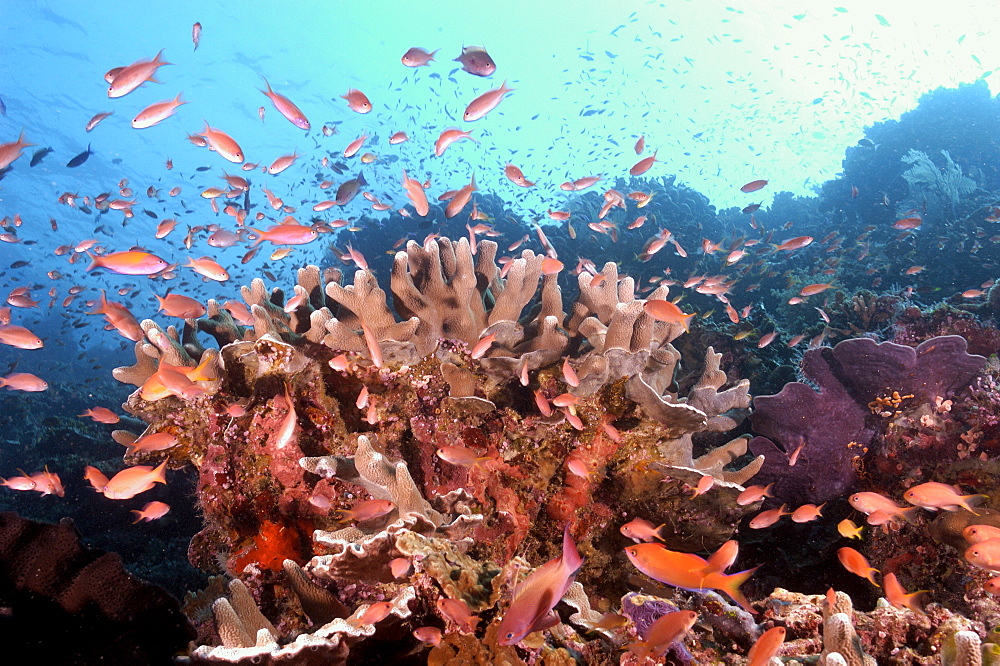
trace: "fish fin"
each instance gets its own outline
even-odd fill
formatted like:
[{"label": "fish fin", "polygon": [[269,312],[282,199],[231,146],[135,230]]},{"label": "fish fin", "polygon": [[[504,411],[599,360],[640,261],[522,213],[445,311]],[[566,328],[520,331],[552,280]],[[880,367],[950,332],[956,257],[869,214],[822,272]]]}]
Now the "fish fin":
[{"label": "fish fin", "polygon": [[582,566],[583,560],[579,553],[571,536],[570,531],[570,525],[568,522],[564,528],[563,549],[561,559],[561,566],[567,570],[570,576],[576,572]]},{"label": "fish fin", "polygon": [[756,615],[757,611],[752,608],[749,601],[742,593],[739,588],[760,566],[734,574],[713,573],[705,576],[702,583],[703,587],[720,590],[724,592],[751,614]]},{"label": "fish fin", "polygon": [[913,525],[916,524],[916,516],[919,514],[920,508],[915,506],[899,511],[897,515],[903,520],[909,524]]},{"label": "fish fin", "polygon": [[86,271],[89,271],[99,267],[102,265],[99,261],[99,257],[95,255],[90,253],[89,251],[85,251],[88,257],[90,257],[91,261],[90,265],[86,269]]},{"label": "fish fin", "polygon": [[158,482],[164,484],[166,484],[165,472],[167,464],[169,461],[169,456],[163,460],[163,462],[153,470],[154,475],[153,479],[152,479],[154,483]]}]

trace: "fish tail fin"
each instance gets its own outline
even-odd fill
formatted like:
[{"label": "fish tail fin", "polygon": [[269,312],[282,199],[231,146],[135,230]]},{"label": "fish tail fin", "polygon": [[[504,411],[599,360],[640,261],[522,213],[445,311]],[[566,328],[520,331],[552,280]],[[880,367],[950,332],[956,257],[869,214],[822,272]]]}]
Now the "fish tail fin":
[{"label": "fish tail fin", "polygon": [[721,590],[733,599],[740,606],[752,614],[756,615],[758,613],[751,606],[749,601],[743,594],[739,588],[760,566],[734,574],[712,573],[705,577],[703,584],[704,587]]},{"label": "fish tail fin", "polygon": [[570,525],[568,522],[564,528],[563,543],[563,549],[561,558],[561,564],[571,575],[577,571],[582,565],[583,561],[573,540],[570,533]]},{"label": "fish tail fin", "polygon": [[6,377],[0,376],[0,388],[7,386],[8,382],[10,381],[5,378]]},{"label": "fish tail fin", "polygon": [[90,253],[89,251],[86,251],[87,256],[91,258],[91,262],[86,269],[88,272],[103,265],[100,260],[100,257]]},{"label": "fish tail fin", "polygon": [[166,484],[166,479],[165,475],[167,463],[169,462],[169,456],[163,460],[163,462],[153,470],[153,476],[152,481],[155,483],[159,483]]},{"label": "fish tail fin", "polygon": [[[205,354],[203,359],[196,367],[189,371],[188,376],[191,381],[211,381],[213,378],[206,376],[206,371],[209,366],[212,365],[213,357],[207,354]],[[287,384],[286,386],[286,396],[287,394]]]},{"label": "fish tail fin", "polygon": [[261,231],[251,227],[246,228],[251,232],[257,235],[257,239],[253,243],[251,247],[252,248],[256,247],[265,240],[265,234]]},{"label": "fish tail fin", "polygon": [[961,506],[975,515],[980,515],[973,510],[973,507],[975,507],[989,499],[988,495],[982,494],[971,494],[969,495],[963,495],[959,498],[962,502]]},{"label": "fish tail fin", "polygon": [[174,64],[164,60],[162,57],[163,53],[163,49],[161,49],[154,58],[152,62],[161,66],[165,65],[169,65]]},{"label": "fish tail fin", "polygon": [[900,510],[896,515],[909,524],[915,525],[917,521],[917,516],[920,511],[920,507],[915,506],[906,509]]},{"label": "fish tail fin", "polygon": [[132,522],[133,525],[136,524],[142,520],[143,516],[142,511],[138,510],[131,510],[131,514],[132,513],[136,515],[136,519]]},{"label": "fish tail fin", "polygon": [[175,97],[173,101],[178,105],[182,104],[186,104],[190,102],[181,100],[181,96],[183,93],[183,91],[180,91]]},{"label": "fish tail fin", "polygon": [[261,77],[264,79],[266,87],[267,87],[267,92],[263,91],[261,91],[262,93],[267,94],[273,94],[273,91],[266,78],[267,77]]}]

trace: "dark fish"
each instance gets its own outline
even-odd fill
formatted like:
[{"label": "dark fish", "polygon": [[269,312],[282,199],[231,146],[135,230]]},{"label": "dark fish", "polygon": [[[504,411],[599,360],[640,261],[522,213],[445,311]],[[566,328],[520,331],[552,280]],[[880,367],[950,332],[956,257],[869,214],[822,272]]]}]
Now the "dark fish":
[{"label": "dark fish", "polygon": [[89,143],[87,150],[79,154],[71,159],[66,165],[67,167],[72,168],[77,167],[81,165],[86,162],[90,155],[94,154]]},{"label": "dark fish", "polygon": [[29,163],[29,166],[32,167],[36,166],[43,158],[54,150],[50,147],[45,147],[35,151]]},{"label": "dark fish", "polygon": [[0,115],[2,115],[6,116],[6,107],[1,97],[0,100]]},{"label": "dark fish", "polygon": [[153,212],[146,209],[143,209],[143,213],[147,215],[149,217],[155,219],[157,219],[157,215]]},{"label": "dark fish", "polygon": [[30,261],[20,260],[13,262],[9,267],[13,269],[19,268],[30,265]]},{"label": "dark fish", "polygon": [[200,166],[196,168],[196,171],[202,172],[210,170],[211,167],[205,166]]},{"label": "dark fish", "polygon": [[368,184],[360,171],[358,177],[345,182],[338,188],[335,201],[337,205],[343,206],[350,202],[358,193],[361,187]]},{"label": "dark fish", "polygon": [[86,214],[92,214],[92,210],[88,207],[85,205],[78,205],[78,209],[82,212]]}]

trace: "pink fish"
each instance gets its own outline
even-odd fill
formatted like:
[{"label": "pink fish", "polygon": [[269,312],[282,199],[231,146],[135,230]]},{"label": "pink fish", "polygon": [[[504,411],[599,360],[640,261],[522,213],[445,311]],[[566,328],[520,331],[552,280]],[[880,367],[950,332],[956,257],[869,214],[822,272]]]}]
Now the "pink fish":
[{"label": "pink fish", "polygon": [[161,122],[174,114],[179,106],[189,103],[180,99],[182,93],[178,93],[173,100],[167,100],[155,103],[148,106],[138,113],[131,122],[132,127],[138,129],[148,128]]},{"label": "pink fish", "polygon": [[442,131],[435,143],[435,155],[440,157],[451,144],[463,138],[467,138],[478,143],[476,139],[470,136],[471,132],[465,132],[456,128],[449,128]]},{"label": "pink fish", "polygon": [[22,129],[18,138],[15,142],[9,142],[0,144],[0,169],[4,169],[7,167],[20,156],[23,148],[29,146],[36,145],[24,140],[24,132]]},{"label": "pink fish", "polygon": [[[309,130],[311,126],[309,121],[301,110],[290,100],[285,96],[279,93],[274,92],[265,77],[266,91],[261,90],[272,102],[274,106],[287,120],[300,129]],[[262,106],[260,115],[263,121],[263,107]]]},{"label": "pink fish", "polygon": [[88,253],[91,259],[91,264],[86,268],[87,272],[96,268],[105,268],[119,274],[132,275],[150,275],[160,272],[169,265],[165,260],[150,253],[141,251],[122,251],[100,256],[96,256]]},{"label": "pink fish", "polygon": [[366,95],[361,91],[351,88],[346,94],[339,97],[347,100],[349,108],[357,113],[364,114],[370,112],[373,107]]},{"label": "pink fish", "polygon": [[665,522],[659,526],[654,526],[651,522],[641,518],[636,518],[631,521],[621,526],[620,531],[623,535],[631,539],[636,542],[651,542],[655,539],[663,541],[663,532],[666,526]]},{"label": "pink fish", "polygon": [[155,78],[156,71],[160,66],[172,64],[161,59],[162,49],[151,61],[141,60],[123,68],[114,76],[108,89],[108,98],[115,98],[122,97],[148,81],[157,82]]},{"label": "pink fish", "polygon": [[462,69],[467,72],[474,75],[484,77],[492,75],[496,70],[496,64],[483,47],[477,46],[463,46],[462,52],[460,56],[454,60],[462,63]]},{"label": "pink fish", "polygon": [[402,64],[412,68],[429,65],[430,61],[434,60],[434,56],[437,52],[437,50],[430,52],[418,47],[412,47],[405,52],[401,59]]},{"label": "pink fish", "polygon": [[144,506],[141,510],[131,510],[136,517],[133,524],[143,521],[152,521],[161,518],[169,512],[170,508],[166,503],[159,501],[151,501]]},{"label": "pink fish", "polygon": [[10,390],[16,390],[28,392],[36,392],[45,391],[48,387],[48,383],[36,376],[29,373],[15,372],[4,376],[0,376],[0,388],[6,388]]},{"label": "pink fish", "polygon": [[413,204],[418,216],[423,217],[429,213],[429,205],[423,188],[420,182],[408,177],[404,168],[402,182],[406,195]]},{"label": "pink fish", "polygon": [[85,467],[85,476],[95,489],[109,499],[116,500],[125,500],[153,488],[156,483],[166,484],[165,471],[168,460],[165,459],[160,465],[155,468],[141,465],[127,468],[117,473],[110,480],[98,470],[90,466]]},{"label": "pink fish", "polygon": [[568,523],[564,529],[563,548],[562,555],[547,562],[531,573],[521,584],[516,586],[510,606],[501,621],[498,631],[498,643],[503,646],[515,645],[531,633],[544,630],[559,623],[559,617],[551,612],[569,588],[583,562],[571,537]]},{"label": "pink fish", "polygon": [[463,119],[467,122],[475,121],[484,117],[499,104],[505,94],[514,90],[506,87],[506,81],[504,81],[500,87],[495,89],[490,90],[474,99],[467,107],[463,115]]}]

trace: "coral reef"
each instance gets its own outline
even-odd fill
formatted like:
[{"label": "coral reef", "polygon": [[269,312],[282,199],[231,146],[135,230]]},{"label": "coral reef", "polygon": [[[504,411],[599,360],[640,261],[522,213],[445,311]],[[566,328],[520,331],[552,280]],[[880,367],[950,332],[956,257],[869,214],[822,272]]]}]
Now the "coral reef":
[{"label": "coral reef", "polygon": [[[629,515],[673,525],[666,542],[676,548],[712,548],[726,540],[749,509],[734,502],[742,484],[760,468],[763,458],[742,462],[748,438],[742,436],[695,456],[693,435],[724,433],[738,426],[749,411],[749,382],[730,384],[718,354],[709,347],[691,389],[681,396],[675,381],[682,361],[672,343],[684,330],[680,323],[659,322],[646,313],[630,278],[619,276],[615,264],[579,276],[579,295],[565,314],[556,275],[542,269],[544,257],[525,250],[499,273],[495,242],[439,239],[396,253],[391,279],[392,307],[372,272],[359,269],[345,286],[340,272],[309,267],[298,272],[298,306],[286,308],[283,291],[268,292],[259,278],[242,291],[254,324],[244,327],[212,302],[207,317],[176,330],[144,321],[134,366],[116,369],[115,377],[138,387],[124,407],[149,425],[145,433],[170,432],[178,443],[166,451],[171,467],[194,466],[204,529],[190,542],[189,558],[201,568],[234,577],[228,597],[213,601],[214,646],[205,644],[192,656],[205,661],[263,659],[278,663],[308,645],[341,659],[357,659],[392,636],[399,651],[420,649],[407,632],[423,625],[461,627],[453,603],[479,616],[476,647],[514,660],[516,651],[495,644],[496,627],[517,574],[553,555],[553,537],[568,522],[586,560],[577,578],[585,590],[600,579],[602,590],[628,591],[626,568],[609,575],[614,562],[623,560],[619,527]],[[464,631],[451,629],[427,657],[432,661],[473,650]],[[220,349],[206,349],[197,341],[197,329],[214,336]],[[707,477],[715,482],[712,491],[691,500],[691,492]],[[130,453],[134,463],[163,457],[162,452]],[[648,297],[666,299],[669,289],[662,285]],[[570,624],[560,634],[571,640]]]}]

